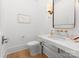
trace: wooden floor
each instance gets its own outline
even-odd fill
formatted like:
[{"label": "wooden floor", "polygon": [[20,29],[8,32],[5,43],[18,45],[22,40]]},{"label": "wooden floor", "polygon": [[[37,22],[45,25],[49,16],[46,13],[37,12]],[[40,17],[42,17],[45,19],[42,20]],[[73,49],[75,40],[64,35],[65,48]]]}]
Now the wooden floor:
[{"label": "wooden floor", "polygon": [[44,54],[37,54],[32,56],[30,51],[25,49],[25,50],[20,51],[13,53],[7,55],[7,58],[48,58],[48,56]]}]

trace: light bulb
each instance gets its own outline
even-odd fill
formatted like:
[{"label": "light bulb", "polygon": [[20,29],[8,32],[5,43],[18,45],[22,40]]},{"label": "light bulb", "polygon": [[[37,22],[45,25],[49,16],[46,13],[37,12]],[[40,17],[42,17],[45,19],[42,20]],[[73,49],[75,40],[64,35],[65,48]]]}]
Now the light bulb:
[{"label": "light bulb", "polygon": [[50,0],[48,3],[48,7],[47,5],[48,9],[48,13],[50,16],[53,12],[52,0]]}]

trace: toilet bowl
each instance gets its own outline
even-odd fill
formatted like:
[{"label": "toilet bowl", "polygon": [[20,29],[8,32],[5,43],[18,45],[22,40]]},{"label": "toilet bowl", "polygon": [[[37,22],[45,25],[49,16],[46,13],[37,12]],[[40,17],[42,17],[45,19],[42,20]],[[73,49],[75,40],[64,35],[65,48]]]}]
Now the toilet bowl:
[{"label": "toilet bowl", "polygon": [[32,41],[27,43],[28,48],[31,53],[31,56],[38,54],[42,53],[41,52],[41,49],[40,42],[36,41]]}]

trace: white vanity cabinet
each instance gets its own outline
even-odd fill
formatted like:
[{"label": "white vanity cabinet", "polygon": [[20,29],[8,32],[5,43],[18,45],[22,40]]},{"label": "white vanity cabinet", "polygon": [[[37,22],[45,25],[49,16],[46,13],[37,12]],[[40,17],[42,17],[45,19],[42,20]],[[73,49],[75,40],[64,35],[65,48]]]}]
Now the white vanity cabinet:
[{"label": "white vanity cabinet", "polygon": [[[43,35],[39,36],[38,42],[39,41],[43,43],[43,48],[44,46],[43,51],[46,55],[48,55],[49,58],[74,58],[79,57],[79,49],[76,48],[78,48],[76,44],[77,43],[75,43],[71,41],[66,40],[61,38],[60,40],[60,38],[56,38],[55,36],[55,38],[53,37],[51,38],[46,35]],[[60,51],[59,53],[57,52]],[[58,49],[59,47],[59,51]]]},{"label": "white vanity cabinet", "polygon": [[60,49],[60,52],[59,54],[58,51],[59,48],[56,47],[52,45],[44,43],[43,47],[44,46],[43,50],[44,48],[43,52],[50,58],[74,58],[76,57],[68,53],[63,50]]},{"label": "white vanity cabinet", "polygon": [[44,48],[43,52],[50,58],[62,58],[62,57],[58,52],[57,50],[59,49],[54,46],[50,46],[52,45],[46,44],[44,42],[44,46],[43,50]]}]

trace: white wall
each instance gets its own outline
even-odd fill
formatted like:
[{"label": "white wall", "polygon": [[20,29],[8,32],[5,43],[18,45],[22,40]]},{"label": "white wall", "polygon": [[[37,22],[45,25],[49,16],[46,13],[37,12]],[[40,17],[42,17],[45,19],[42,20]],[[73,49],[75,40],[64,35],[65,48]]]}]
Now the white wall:
[{"label": "white wall", "polygon": [[[0,32],[1,30],[1,0],[0,1]],[[1,56],[1,49],[2,47],[1,40],[2,42],[1,37],[1,32],[0,35],[0,58]]]},{"label": "white wall", "polygon": [[[17,45],[26,44],[28,41],[38,39],[36,38],[37,34],[42,33],[48,33],[50,25],[49,22],[51,20],[48,20],[47,11],[47,4],[46,6],[47,1],[45,0],[2,0],[2,9],[1,10],[2,14],[1,12],[2,17],[1,15],[2,19],[1,17],[2,23],[1,22],[2,26],[2,31],[4,35],[8,38],[8,46],[9,48],[17,46]],[[17,23],[17,14],[21,13],[20,14],[30,15],[31,17],[31,24],[21,24]],[[21,37],[24,35],[24,38]]]}]

